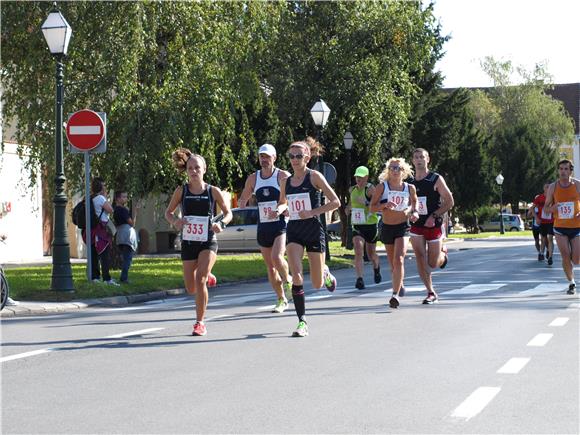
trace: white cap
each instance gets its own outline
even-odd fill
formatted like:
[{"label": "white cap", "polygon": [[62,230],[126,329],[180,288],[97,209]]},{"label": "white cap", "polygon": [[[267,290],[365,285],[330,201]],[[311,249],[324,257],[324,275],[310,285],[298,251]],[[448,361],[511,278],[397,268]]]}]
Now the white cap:
[{"label": "white cap", "polygon": [[270,144],[263,144],[259,149],[259,154],[266,154],[271,156],[275,156],[277,155],[276,150],[274,146]]}]

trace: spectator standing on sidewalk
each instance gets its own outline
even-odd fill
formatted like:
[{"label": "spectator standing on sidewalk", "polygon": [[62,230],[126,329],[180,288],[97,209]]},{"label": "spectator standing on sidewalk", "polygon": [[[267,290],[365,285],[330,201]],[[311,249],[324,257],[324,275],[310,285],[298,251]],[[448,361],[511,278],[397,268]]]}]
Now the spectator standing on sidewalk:
[{"label": "spectator standing on sidewalk", "polygon": [[114,204],[115,204],[113,216],[117,231],[115,238],[117,246],[118,246],[122,256],[122,266],[120,278],[120,283],[128,283],[128,274],[135,251],[136,252],[138,243],[137,236],[135,229],[136,214],[137,206],[133,210],[133,215],[127,207],[128,199],[128,195],[126,191],[121,190],[115,192]]},{"label": "spectator standing on sidewalk", "polygon": [[[196,304],[196,322],[194,323],[192,335],[197,336],[203,336],[208,333],[204,321],[208,300],[208,279],[217,258],[218,244],[216,237],[232,219],[232,214],[220,189],[205,182],[204,175],[208,169],[205,159],[201,155],[192,153],[189,149],[181,148],[172,153],[173,163],[180,173],[186,172],[188,181],[175,189],[165,213],[166,220],[182,234],[181,257],[183,264],[183,271],[186,290],[190,294],[195,294]],[[213,222],[216,203],[220,208],[224,217],[218,222]],[[181,218],[175,215],[175,211],[179,206],[181,210]]]},{"label": "spectator standing on sidewalk", "polygon": [[443,244],[444,232],[442,215],[453,207],[454,199],[444,179],[440,174],[430,171],[428,167],[430,160],[429,152],[422,148],[418,148],[414,150],[412,159],[415,170],[415,177],[411,183],[415,186],[417,195],[417,205],[418,219],[412,223],[410,232],[411,242],[417,263],[418,272],[427,290],[427,297],[423,300],[423,304],[432,304],[438,301],[438,296],[433,287],[431,269],[439,267],[443,268],[447,265],[448,259],[446,248]]}]

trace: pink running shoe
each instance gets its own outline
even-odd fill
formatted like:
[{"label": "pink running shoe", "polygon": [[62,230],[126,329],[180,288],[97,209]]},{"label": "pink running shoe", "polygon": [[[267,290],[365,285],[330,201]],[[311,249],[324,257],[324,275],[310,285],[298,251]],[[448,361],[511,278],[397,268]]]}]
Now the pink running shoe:
[{"label": "pink running shoe", "polygon": [[193,327],[192,337],[193,336],[204,336],[208,333],[204,324],[200,322],[196,322]]},{"label": "pink running shoe", "polygon": [[210,272],[208,276],[207,283],[207,287],[209,288],[218,286],[217,285],[217,279],[215,275]]}]

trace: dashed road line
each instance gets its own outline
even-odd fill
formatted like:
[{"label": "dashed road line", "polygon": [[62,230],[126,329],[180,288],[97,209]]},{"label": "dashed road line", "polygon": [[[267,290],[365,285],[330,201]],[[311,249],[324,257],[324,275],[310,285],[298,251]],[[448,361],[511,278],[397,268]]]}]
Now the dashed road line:
[{"label": "dashed road line", "polygon": [[493,399],[500,391],[501,387],[479,387],[463,402],[452,412],[451,417],[462,419],[466,421],[472,418],[481,412]]},{"label": "dashed road line", "polygon": [[569,320],[569,318],[567,317],[556,317],[549,325],[549,326],[558,327],[566,325],[566,324]]},{"label": "dashed road line", "polygon": [[51,352],[55,350],[56,349],[50,348],[46,348],[48,349],[43,349],[17,354],[12,355],[5,357],[0,358],[0,363],[3,362],[19,359],[38,355]]},{"label": "dashed road line", "polygon": [[113,339],[122,338],[147,334],[153,332],[159,331],[164,329],[166,328],[148,328],[150,329],[146,329],[117,334],[105,337],[107,339]]},{"label": "dashed road line", "polygon": [[527,364],[530,360],[530,358],[519,358],[515,357],[517,358],[512,358],[505,363],[496,373],[503,374],[516,374],[520,372]]},{"label": "dashed road line", "polygon": [[527,343],[527,346],[536,347],[541,347],[545,345],[550,341],[554,334],[548,333],[541,333],[539,334],[538,334],[531,340]]}]

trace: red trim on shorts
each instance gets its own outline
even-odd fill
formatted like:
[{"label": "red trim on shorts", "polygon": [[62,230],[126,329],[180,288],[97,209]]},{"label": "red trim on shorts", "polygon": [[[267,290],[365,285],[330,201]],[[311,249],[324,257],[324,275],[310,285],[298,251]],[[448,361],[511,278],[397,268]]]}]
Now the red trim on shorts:
[{"label": "red trim on shorts", "polygon": [[427,242],[432,241],[437,241],[443,239],[443,226],[434,227],[430,228],[424,227],[411,226],[410,232],[411,236],[423,236]]}]

